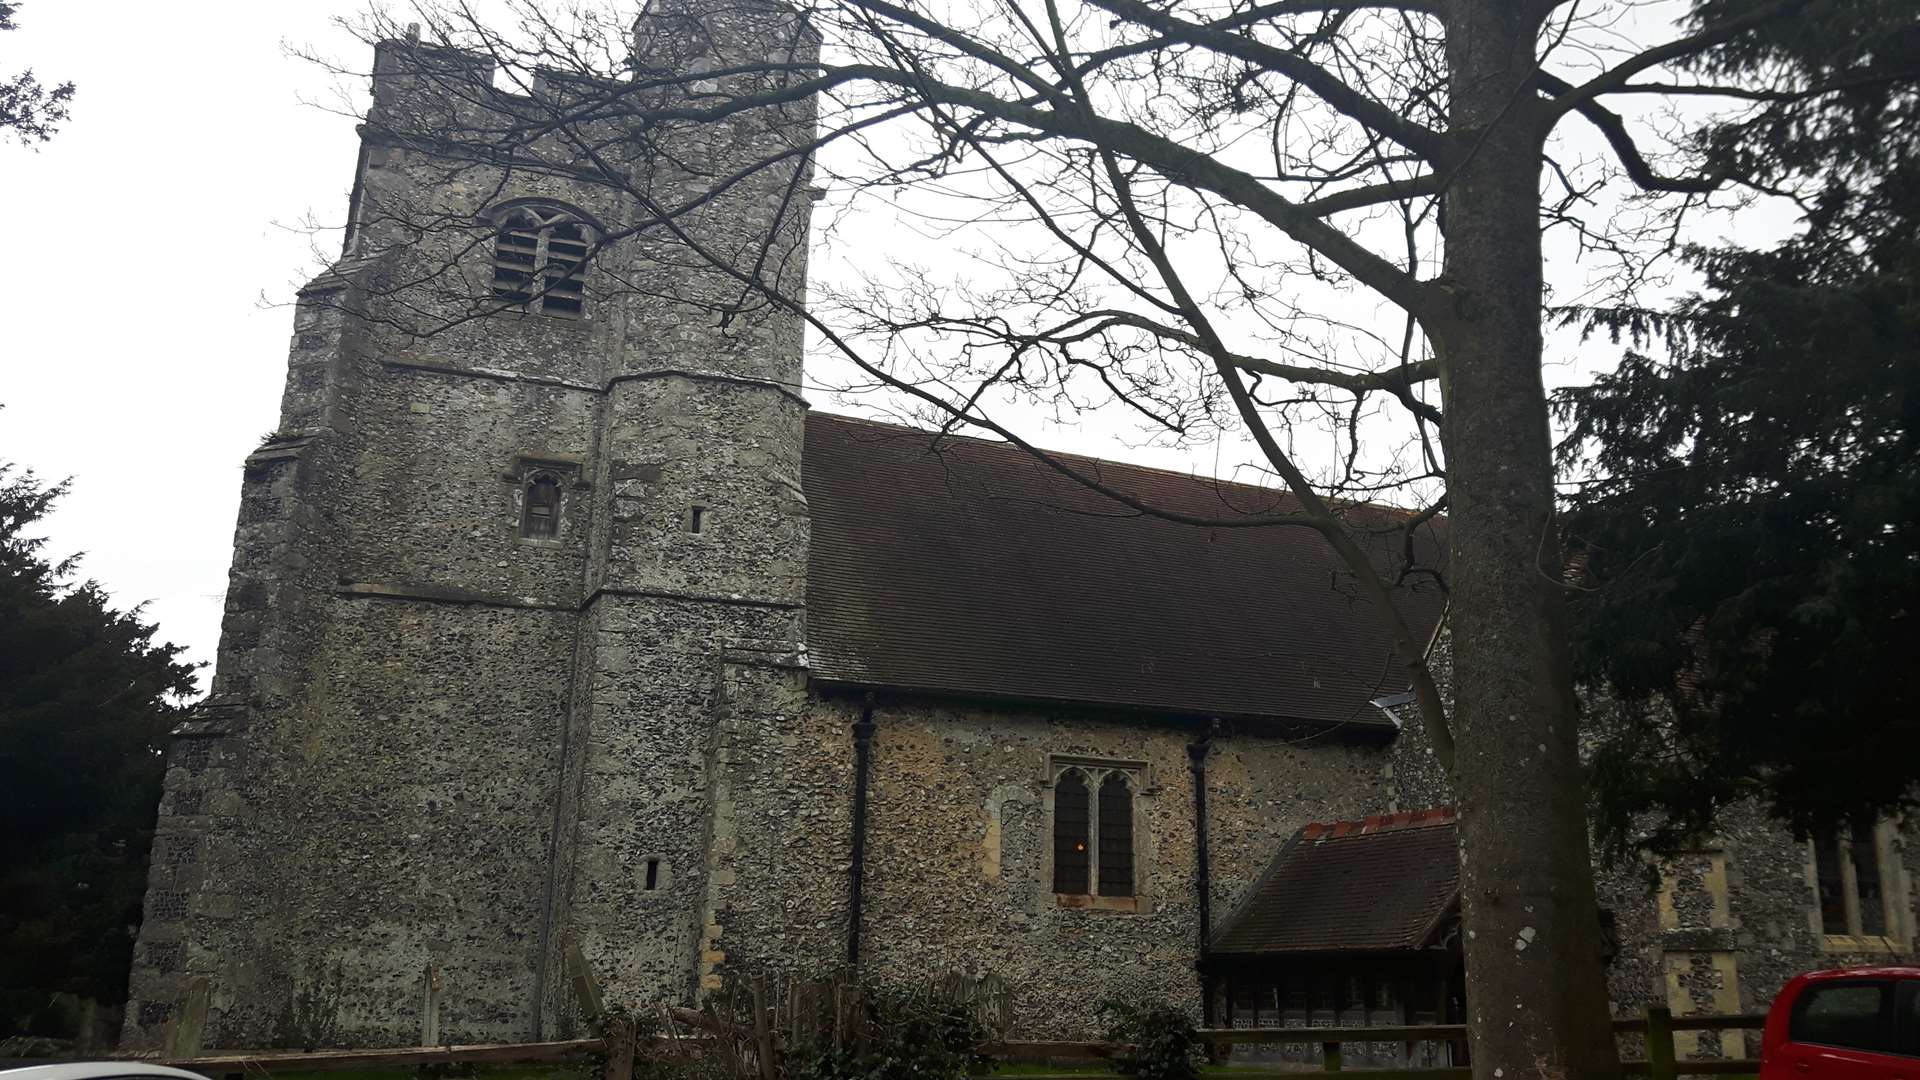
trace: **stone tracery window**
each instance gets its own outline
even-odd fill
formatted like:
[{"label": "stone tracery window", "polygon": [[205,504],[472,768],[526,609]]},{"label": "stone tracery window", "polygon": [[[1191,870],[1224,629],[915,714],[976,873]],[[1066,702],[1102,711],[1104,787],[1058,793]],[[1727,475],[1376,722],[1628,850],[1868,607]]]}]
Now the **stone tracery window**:
[{"label": "stone tracery window", "polygon": [[492,260],[492,291],[497,299],[550,314],[576,318],[585,313],[584,272],[591,241],[589,228],[566,211],[556,208],[522,205],[510,210],[499,220]]},{"label": "stone tracery window", "polygon": [[1054,878],[1053,889],[1058,894],[1089,894],[1091,858],[1091,803],[1085,774],[1080,769],[1068,769],[1056,779],[1054,790]]},{"label": "stone tracery window", "polygon": [[1073,761],[1055,763],[1052,772],[1052,888],[1064,904],[1070,901],[1098,906],[1094,899],[1129,901],[1136,896],[1135,800],[1140,788],[1140,766]]},{"label": "stone tracery window", "polygon": [[1820,927],[1827,949],[1846,951],[1878,947],[1898,948],[1907,935],[1898,912],[1905,906],[1904,884],[1898,861],[1882,848],[1891,848],[1892,827],[1885,824],[1872,828],[1817,836],[1811,841],[1813,881]]},{"label": "stone tracery window", "polygon": [[1099,841],[1098,846],[1099,868],[1099,894],[1105,896],[1134,896],[1133,821],[1133,795],[1127,773],[1112,770],[1102,781],[1099,791]]}]

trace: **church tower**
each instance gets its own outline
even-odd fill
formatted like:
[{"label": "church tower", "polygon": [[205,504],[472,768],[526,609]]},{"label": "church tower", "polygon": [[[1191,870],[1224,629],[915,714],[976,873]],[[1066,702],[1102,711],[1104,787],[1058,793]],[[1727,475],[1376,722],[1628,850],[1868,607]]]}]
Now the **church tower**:
[{"label": "church tower", "polygon": [[491,58],[402,39],[379,43],[342,259],[300,291],[279,426],[247,459],[213,692],[172,744],[126,1021],[127,1047],[251,1047],[307,1038],[313,1025],[336,1024],[340,1043],[394,1044],[533,1039],[567,1029],[573,976],[588,970],[609,999],[635,1005],[688,999],[712,964],[714,855],[732,844],[723,776],[730,716],[780,710],[803,697],[807,505],[800,489],[802,320],[746,284],[757,274],[794,306],[804,301],[812,101],[737,109],[771,77],[737,72],[759,58],[804,65],[818,42],[775,0],[657,0],[635,25],[632,70],[613,80],[497,68]]}]

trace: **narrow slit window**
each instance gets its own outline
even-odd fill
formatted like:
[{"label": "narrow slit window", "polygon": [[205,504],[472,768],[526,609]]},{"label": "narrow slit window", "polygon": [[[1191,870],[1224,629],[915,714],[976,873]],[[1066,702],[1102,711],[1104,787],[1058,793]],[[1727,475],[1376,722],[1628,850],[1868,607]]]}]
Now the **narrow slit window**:
[{"label": "narrow slit window", "polygon": [[707,507],[695,505],[690,508],[688,520],[688,526],[689,532],[696,534],[702,533],[704,529],[704,523]]},{"label": "narrow slit window", "polygon": [[1108,773],[1099,790],[1098,837],[1098,855],[1099,895],[1111,897],[1130,897],[1134,895],[1133,820],[1132,794],[1126,774],[1119,772]]},{"label": "narrow slit window", "polygon": [[660,858],[647,858],[645,865],[645,880],[644,887],[645,891],[656,891],[659,885]]},{"label": "narrow slit window", "polygon": [[593,241],[586,226],[565,216],[564,212],[520,208],[502,223],[495,242],[492,270],[495,299],[561,316],[578,317],[585,312],[584,272]]},{"label": "narrow slit window", "polygon": [[1089,893],[1089,873],[1091,862],[1089,849],[1091,817],[1090,794],[1084,775],[1079,770],[1069,770],[1060,776],[1054,786],[1054,850],[1053,885],[1055,893],[1083,895]]},{"label": "narrow slit window", "polygon": [[557,537],[560,509],[560,485],[554,477],[543,475],[534,478],[528,485],[525,492],[521,532],[524,537],[548,539]]}]

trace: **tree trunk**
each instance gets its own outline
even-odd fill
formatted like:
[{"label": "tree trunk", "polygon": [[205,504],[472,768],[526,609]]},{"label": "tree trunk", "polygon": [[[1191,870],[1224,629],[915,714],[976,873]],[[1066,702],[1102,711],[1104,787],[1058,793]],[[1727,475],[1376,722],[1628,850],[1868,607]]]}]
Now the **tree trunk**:
[{"label": "tree trunk", "polygon": [[1547,411],[1541,372],[1542,249],[1538,207],[1543,137],[1531,81],[1542,4],[1511,0],[1453,0],[1448,27],[1452,122],[1459,159],[1445,197],[1446,264],[1427,327],[1440,363],[1449,494],[1453,682],[1469,1029],[1476,1080],[1546,1077],[1573,1080],[1620,1075],[1610,1026],[1576,740],[1576,704],[1570,682]]}]

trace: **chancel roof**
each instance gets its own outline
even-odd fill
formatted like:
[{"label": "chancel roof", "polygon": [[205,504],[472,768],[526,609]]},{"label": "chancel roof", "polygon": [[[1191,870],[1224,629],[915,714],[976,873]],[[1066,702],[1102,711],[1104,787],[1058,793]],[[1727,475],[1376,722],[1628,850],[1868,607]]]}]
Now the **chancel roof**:
[{"label": "chancel roof", "polygon": [[1404,951],[1435,947],[1458,905],[1459,863],[1456,819],[1452,810],[1444,808],[1340,822],[1309,824],[1285,844],[1240,905],[1214,932],[1207,951],[1216,957]]},{"label": "chancel roof", "polygon": [[[1406,673],[1381,610],[1358,591],[1338,557],[1316,531],[1298,526],[1239,527],[1185,524],[1144,515],[1067,477],[1012,446],[812,412],[802,461],[812,525],[807,594],[810,665],[815,679],[831,684],[1146,712],[1301,721],[1378,732],[1393,730],[1370,699],[1407,688]],[[1293,501],[1276,490],[1061,454],[1061,462],[1147,504],[1197,518],[1231,522],[1288,513]],[[1443,608],[1442,592],[1428,579],[1395,590],[1416,640],[1424,644]],[[1351,513],[1382,524],[1401,512],[1362,506]],[[1429,558],[1440,546],[1434,528],[1425,527],[1416,536]],[[1377,553],[1385,566],[1393,554],[1384,538]]]}]

